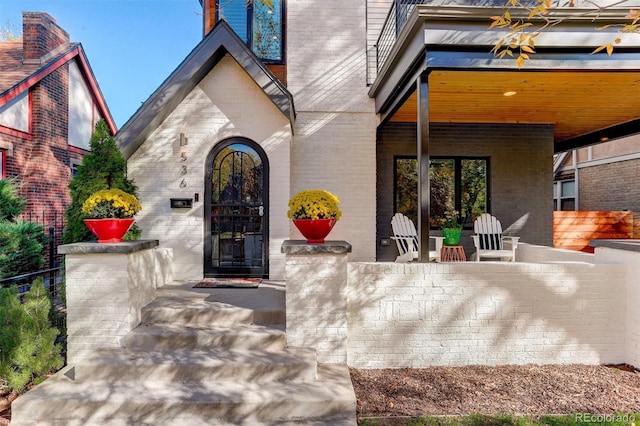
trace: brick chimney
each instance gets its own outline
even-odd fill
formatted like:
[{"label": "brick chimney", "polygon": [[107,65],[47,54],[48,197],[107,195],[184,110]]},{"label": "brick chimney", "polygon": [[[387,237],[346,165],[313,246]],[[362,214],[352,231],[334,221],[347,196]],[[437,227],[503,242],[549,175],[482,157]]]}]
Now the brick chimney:
[{"label": "brick chimney", "polygon": [[207,35],[211,31],[215,25],[216,11],[216,0],[202,0],[203,8],[203,37]]},{"label": "brick chimney", "polygon": [[70,45],[68,33],[56,24],[55,19],[48,14],[43,12],[23,12],[23,62],[26,64],[43,64],[60,53]]}]

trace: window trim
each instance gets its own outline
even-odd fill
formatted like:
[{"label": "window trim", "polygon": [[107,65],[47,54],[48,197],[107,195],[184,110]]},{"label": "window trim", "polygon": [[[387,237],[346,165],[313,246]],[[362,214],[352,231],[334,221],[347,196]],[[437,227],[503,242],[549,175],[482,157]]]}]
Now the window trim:
[{"label": "window trim", "polygon": [[[578,206],[576,205],[577,195],[576,197],[577,187],[575,178],[571,178],[569,179],[554,180],[553,200],[554,202],[554,211],[574,211],[578,210]],[[567,182],[574,182],[574,196],[563,196],[562,184]],[[564,200],[573,200],[574,208],[571,210],[566,210],[562,209]]]},{"label": "window trim", "polygon": [[[273,65],[286,65],[286,36],[287,32],[286,25],[286,0],[278,0],[280,2],[281,14],[280,12],[281,28],[280,60],[266,58],[262,58],[256,53],[258,57],[264,64]],[[253,8],[254,10],[253,2],[247,2],[247,15],[246,13],[247,37],[246,44],[253,52]],[[215,21],[216,23],[220,21],[220,0],[215,0]],[[246,1],[244,0],[235,0],[238,1]],[[230,23],[231,28],[233,28]]]}]

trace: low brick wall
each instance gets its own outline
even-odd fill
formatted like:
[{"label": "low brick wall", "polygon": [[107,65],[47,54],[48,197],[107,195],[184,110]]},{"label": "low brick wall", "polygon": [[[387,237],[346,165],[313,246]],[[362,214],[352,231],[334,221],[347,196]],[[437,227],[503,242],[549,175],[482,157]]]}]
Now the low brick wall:
[{"label": "low brick wall", "polygon": [[358,368],[415,368],[440,365],[559,363],[581,363],[592,364],[625,362],[625,334],[627,293],[626,284],[626,269],[623,265],[570,262],[545,263],[472,262],[443,264],[348,263],[348,365]]},{"label": "low brick wall", "polygon": [[79,243],[60,246],[59,252],[65,254],[66,285],[68,336],[68,365],[74,364],[95,350],[121,347],[125,335],[139,324],[141,319],[141,308],[155,298],[157,288],[172,281],[172,253],[170,249],[156,248],[158,240],[147,240],[111,244]]},{"label": "low brick wall", "polygon": [[609,247],[596,247],[595,254],[597,259],[602,262],[609,262],[624,265],[626,269],[626,275],[625,279],[626,283],[625,305],[626,317],[626,336],[625,345],[626,353],[625,362],[634,366],[640,369],[640,314],[637,307],[640,306],[640,240],[628,240],[626,241],[612,242]]}]

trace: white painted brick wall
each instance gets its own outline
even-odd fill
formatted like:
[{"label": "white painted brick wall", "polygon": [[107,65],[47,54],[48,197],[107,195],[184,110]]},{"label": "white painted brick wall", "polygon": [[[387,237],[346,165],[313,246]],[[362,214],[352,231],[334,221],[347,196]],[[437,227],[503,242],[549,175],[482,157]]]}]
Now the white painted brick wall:
[{"label": "white painted brick wall", "polygon": [[[139,194],[143,209],[136,217],[143,231],[143,238],[158,239],[162,246],[173,248],[176,279],[199,279],[203,277],[204,227],[204,181],[207,156],[218,142],[233,136],[242,136],[257,142],[267,153],[270,169],[270,232],[270,279],[284,279],[284,256],[280,252],[281,243],[290,236],[289,221],[286,216],[289,195],[291,130],[290,122],[231,57],[225,57],[203,80],[153,133],[128,161],[129,173],[139,188]],[[200,193],[200,199],[191,210],[170,209],[169,198],[193,198],[195,193]],[[179,153],[179,133],[184,133],[188,138],[187,161],[181,161]],[[180,174],[182,165],[187,166],[187,175]],[[182,189],[179,184],[184,179],[186,186]]]},{"label": "white painted brick wall", "polygon": [[156,280],[156,265],[163,263],[153,248],[128,254],[67,254],[65,259],[66,277],[68,351],[68,364],[74,364],[95,350],[121,347],[125,335],[139,324],[141,308],[155,298]]},{"label": "white painted brick wall", "polygon": [[359,368],[420,367],[439,365],[554,363],[581,363],[594,364],[625,361],[625,305],[627,297],[625,283],[626,268],[617,265],[576,263],[538,264],[499,262],[447,264],[349,263],[348,288],[348,365]]},{"label": "white painted brick wall", "polygon": [[347,360],[347,309],[346,286],[347,254],[333,255],[315,254],[311,255],[286,255],[286,279],[287,283],[286,300],[287,346],[316,348],[318,363],[338,363],[345,364]]},{"label": "white painted brick wall", "polygon": [[627,286],[625,311],[627,328],[626,331],[626,342],[625,347],[626,353],[625,362],[635,366],[640,366],[640,316],[638,308],[640,305],[640,253],[628,251],[597,247],[594,253],[598,262],[606,262],[617,263],[625,265],[627,274],[626,277]]},{"label": "white painted brick wall", "polygon": [[520,242],[516,252],[516,257],[517,261],[522,262],[537,263],[541,262],[546,263],[553,261],[558,262],[576,262],[595,263],[596,261],[594,254],[590,253],[555,248],[547,246],[529,244]]},{"label": "white painted brick wall", "polygon": [[[376,129],[378,121],[374,111],[374,102],[367,96],[366,75],[366,3],[360,2],[298,0],[288,4],[287,55],[288,88],[294,96],[297,114],[293,141],[291,169],[292,195],[303,189],[320,188],[329,190],[340,198],[343,217],[332,231],[328,239],[349,241],[353,247],[350,260],[375,261]],[[303,238],[292,225],[291,236],[296,239]]]}]

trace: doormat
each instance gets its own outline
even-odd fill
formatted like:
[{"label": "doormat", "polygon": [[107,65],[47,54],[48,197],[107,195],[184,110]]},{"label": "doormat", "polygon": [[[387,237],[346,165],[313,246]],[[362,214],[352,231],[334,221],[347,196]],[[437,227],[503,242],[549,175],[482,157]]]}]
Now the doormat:
[{"label": "doormat", "polygon": [[257,288],[263,279],[260,278],[206,278],[194,286],[194,288]]}]

